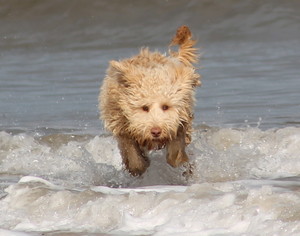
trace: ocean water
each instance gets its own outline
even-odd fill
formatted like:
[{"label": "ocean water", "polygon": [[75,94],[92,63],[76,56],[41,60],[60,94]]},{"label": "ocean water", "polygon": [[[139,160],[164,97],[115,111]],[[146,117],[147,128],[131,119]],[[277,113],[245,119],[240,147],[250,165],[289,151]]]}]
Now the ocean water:
[{"label": "ocean water", "polygon": [[[235,236],[269,235],[292,236],[300,235],[300,18],[300,2],[296,0],[287,1],[213,0],[198,1],[118,0],[107,1],[59,0],[43,1],[25,0],[0,1],[0,236],[43,236],[164,235],[186,235]],[[109,60],[120,59],[135,55],[143,45],[162,52],[167,51],[167,47],[178,26],[184,24],[190,26],[202,54],[199,71],[202,76],[202,87],[197,90],[193,139],[187,150],[194,168],[193,175],[188,179],[183,176],[183,168],[174,169],[167,165],[162,151],[151,152],[151,166],[142,177],[133,177],[124,171],[116,142],[112,136],[104,130],[101,122],[98,118],[97,97]]]}]

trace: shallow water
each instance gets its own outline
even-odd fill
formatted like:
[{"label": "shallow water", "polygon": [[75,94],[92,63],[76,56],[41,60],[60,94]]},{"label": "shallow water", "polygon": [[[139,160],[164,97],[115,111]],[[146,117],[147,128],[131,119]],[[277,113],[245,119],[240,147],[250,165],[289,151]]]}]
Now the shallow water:
[{"label": "shallow water", "polygon": [[[262,2],[226,0],[222,1],[97,1],[21,1],[0,1],[0,226],[0,235],[68,236],[133,235],[299,235],[300,231],[300,165],[298,160],[300,156],[300,68],[300,21],[299,14],[300,6],[298,1],[266,1]],[[177,27],[187,23],[194,33],[203,54],[199,71],[202,76],[202,87],[198,89],[193,140],[187,150],[193,165],[193,175],[188,179],[182,175],[183,169],[173,169],[164,162],[163,151],[151,153],[151,166],[142,178],[135,178],[124,172],[116,142],[111,135],[105,132],[98,118],[97,99],[99,88],[109,61],[130,56],[138,52],[138,48],[145,45],[164,52]]]}]

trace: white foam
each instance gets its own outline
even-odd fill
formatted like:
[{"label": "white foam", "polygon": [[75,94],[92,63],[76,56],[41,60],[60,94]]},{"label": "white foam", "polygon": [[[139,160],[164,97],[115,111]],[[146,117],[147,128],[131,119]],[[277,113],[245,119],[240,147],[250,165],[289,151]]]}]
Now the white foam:
[{"label": "white foam", "polygon": [[62,187],[54,184],[49,181],[46,180],[38,177],[32,176],[26,176],[22,177],[19,181],[19,183],[40,183],[52,189],[60,190],[63,189]]},{"label": "white foam", "polygon": [[187,186],[179,186],[159,185],[157,186],[151,186],[135,188],[112,188],[104,186],[91,187],[91,190],[102,193],[107,194],[113,194],[117,195],[126,194],[132,192],[150,192],[163,193],[172,191],[175,192],[184,192],[187,188]]},{"label": "white foam", "polygon": [[91,154],[96,163],[100,163],[109,165],[113,166],[116,170],[121,170],[123,166],[121,157],[119,151],[116,147],[117,145],[115,139],[114,140],[111,136],[109,137],[101,137],[97,136],[94,138],[85,145],[86,150]]},{"label": "white foam", "polygon": [[[244,130],[211,128],[194,132],[193,143],[186,149],[194,166],[193,177],[186,181],[182,175],[182,170],[168,167],[162,152],[151,153],[151,164],[147,172],[140,178],[132,177],[122,170],[122,165],[116,142],[110,137],[97,136],[83,139],[74,139],[51,146],[27,134],[10,135],[4,132],[0,132],[0,171],[8,176],[17,174],[23,176],[18,183],[13,184],[9,181],[1,187],[8,186],[1,196],[7,195],[0,199],[0,228],[7,230],[16,230],[25,232],[48,231],[111,233],[125,235],[139,235],[143,234],[160,235],[233,235],[239,236],[262,235],[270,235],[293,236],[300,235],[300,225],[299,184],[300,168],[298,164],[300,141],[300,128],[290,128],[263,131],[256,128],[248,128]],[[111,188],[112,185],[124,188]]]},{"label": "white foam", "polygon": [[29,178],[9,187],[7,197],[0,202],[0,227],[7,227],[11,230],[28,231],[61,231],[69,230],[77,232],[83,231],[127,235],[151,234],[156,235],[172,235],[176,234],[183,235],[254,235],[258,234],[269,235],[298,235],[300,231],[300,219],[299,193],[283,187],[279,188],[272,186],[276,181],[266,182],[258,180],[252,180],[222,183],[211,183],[195,184],[191,186],[157,186],[137,188],[115,189],[100,186],[83,191],[49,189],[49,182],[39,179]]},{"label": "white foam", "polygon": [[244,130],[230,129],[210,129],[206,132],[201,131],[195,135],[191,150],[195,156],[194,160],[197,174],[197,181],[203,180],[210,181],[221,181],[251,178],[274,178],[300,175],[300,169],[299,162],[295,161],[299,157],[300,149],[300,128],[289,127],[284,129],[263,131],[256,128],[249,128]]},{"label": "white foam", "polygon": [[22,232],[12,231],[8,230],[0,229],[0,236],[30,236],[30,235],[32,236],[32,234],[30,234]]},{"label": "white foam", "polygon": [[[144,174],[144,178],[136,179],[123,172],[122,160],[115,140],[111,137],[104,137],[96,136],[82,140],[73,138],[68,142],[59,143],[51,147],[46,143],[42,142],[27,134],[12,135],[2,132],[0,134],[1,146],[0,160],[2,160],[0,171],[4,173],[36,176],[58,181],[60,184],[64,183],[82,185],[100,185],[127,186],[164,185],[169,184],[173,185],[186,184],[185,180],[181,175],[184,170],[173,169],[167,165],[163,152],[157,152],[151,153],[151,164],[149,170]],[[194,178],[189,179],[189,183],[213,182],[254,178],[274,178],[300,175],[300,164],[297,160],[300,152],[300,128],[289,127],[284,129],[263,131],[257,128],[237,129],[222,128],[224,129],[211,128],[206,130],[199,130],[193,134],[193,143],[186,149],[194,167]]]}]

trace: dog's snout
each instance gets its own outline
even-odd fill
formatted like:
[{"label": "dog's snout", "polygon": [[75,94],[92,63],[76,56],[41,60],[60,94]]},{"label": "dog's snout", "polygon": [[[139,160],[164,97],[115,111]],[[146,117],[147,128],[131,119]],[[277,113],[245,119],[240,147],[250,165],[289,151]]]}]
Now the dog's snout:
[{"label": "dog's snout", "polygon": [[162,131],[160,127],[154,127],[151,129],[151,133],[154,138],[158,138],[161,134]]}]

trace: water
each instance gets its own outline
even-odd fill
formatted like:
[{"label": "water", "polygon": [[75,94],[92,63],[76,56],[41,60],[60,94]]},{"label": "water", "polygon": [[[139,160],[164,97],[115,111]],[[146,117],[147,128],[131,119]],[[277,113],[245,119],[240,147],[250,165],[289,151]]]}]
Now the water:
[{"label": "water", "polygon": [[[0,215],[0,235],[52,236],[65,235],[89,236],[110,235],[266,235],[300,235],[300,165],[298,160],[300,155],[300,72],[300,20],[299,16],[300,5],[298,1],[266,1],[262,2],[226,0],[222,1],[78,1],[22,1],[0,1]],[[173,169],[166,164],[161,151],[151,153],[151,166],[142,178],[134,178],[122,170],[121,158],[115,140],[106,132],[98,119],[97,100],[100,85],[109,61],[134,55],[142,45],[164,52],[177,27],[183,24],[189,25],[198,41],[203,55],[199,66],[203,85],[197,92],[193,141],[187,150],[194,167],[194,174],[189,180],[182,176],[183,169]]]}]

